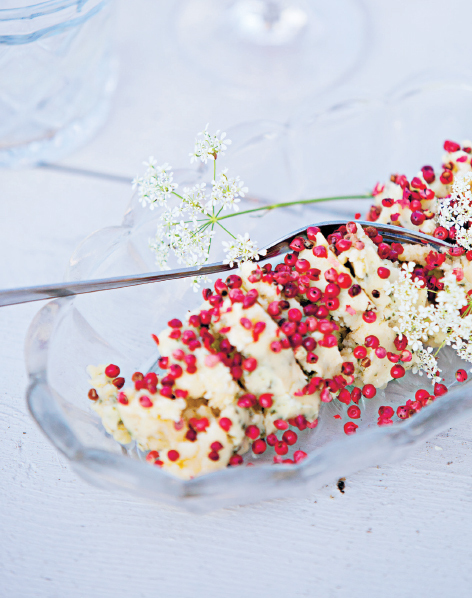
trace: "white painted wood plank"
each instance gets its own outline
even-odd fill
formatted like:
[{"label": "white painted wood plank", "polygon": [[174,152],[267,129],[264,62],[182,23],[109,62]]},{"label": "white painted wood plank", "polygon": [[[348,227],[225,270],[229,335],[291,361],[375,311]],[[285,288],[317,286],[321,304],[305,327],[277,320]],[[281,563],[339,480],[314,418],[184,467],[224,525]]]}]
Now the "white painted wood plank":
[{"label": "white painted wood plank", "polygon": [[[370,468],[348,478],[344,495],[332,483],[303,500],[280,500],[198,516],[93,488],[80,480],[42,435],[27,413],[23,396],[26,383],[23,361],[23,340],[30,321],[40,306],[36,304],[3,308],[0,317],[0,595],[10,598],[155,597],[295,597],[312,596],[346,598],[427,596],[433,598],[469,596],[472,577],[468,563],[471,557],[471,423],[464,423],[426,444],[404,463]],[[137,0],[122,5],[120,43],[123,57],[122,78],[112,118],[94,142],[66,160],[66,164],[132,175],[150,152],[162,159],[180,160],[183,141],[192,143],[193,133],[209,120],[216,126],[225,127],[241,120],[263,116],[283,119],[290,108],[280,103],[268,107],[245,98],[213,94],[213,89],[181,66],[173,75],[161,67],[158,3]],[[130,192],[125,186],[47,171],[38,170],[21,172],[0,172],[0,287],[60,280],[70,254],[80,240],[95,229],[119,223]],[[376,22],[377,49],[359,74],[358,85],[383,87],[427,62],[439,68],[470,52],[468,28],[470,8],[455,0],[445,8],[443,4],[416,0],[406,3],[370,3]]]}]

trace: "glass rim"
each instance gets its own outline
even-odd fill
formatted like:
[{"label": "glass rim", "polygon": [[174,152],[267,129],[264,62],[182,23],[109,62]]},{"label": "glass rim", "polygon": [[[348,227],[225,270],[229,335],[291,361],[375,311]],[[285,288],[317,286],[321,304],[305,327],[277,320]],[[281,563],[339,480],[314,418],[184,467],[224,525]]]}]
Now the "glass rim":
[{"label": "glass rim", "polygon": [[41,38],[53,36],[78,26],[92,17],[111,4],[112,0],[47,0],[40,3],[21,8],[7,9],[0,9],[0,45],[20,45],[35,42]]},{"label": "glass rim", "polygon": [[0,8],[0,21],[14,20],[33,19],[55,13],[75,5],[80,9],[92,0],[45,0],[45,1],[21,7],[13,8]]}]

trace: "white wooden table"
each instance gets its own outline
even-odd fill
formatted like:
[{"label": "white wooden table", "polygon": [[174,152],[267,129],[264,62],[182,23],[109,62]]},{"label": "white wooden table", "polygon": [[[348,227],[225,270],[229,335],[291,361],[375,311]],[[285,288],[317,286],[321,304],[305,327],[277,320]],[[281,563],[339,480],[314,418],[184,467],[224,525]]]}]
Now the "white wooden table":
[{"label": "white wooden table", "polygon": [[[7,598],[151,597],[351,597],[470,597],[472,543],[471,426],[468,422],[433,439],[402,464],[373,467],[347,478],[344,494],[332,483],[303,500],[280,500],[198,516],[95,489],[79,479],[39,431],[27,412],[24,399],[26,380],[23,362],[23,343],[28,325],[41,304],[33,304],[0,309],[0,596]],[[215,129],[260,117],[284,120],[297,108],[277,101],[266,105],[233,96],[201,80],[172,53],[161,36],[173,4],[172,0],[136,0],[120,4],[118,24],[122,71],[115,103],[109,122],[93,142],[64,161],[63,165],[132,177],[148,154],[176,163],[195,135],[209,120]],[[119,182],[50,169],[0,173],[0,288],[60,280],[74,246],[93,230],[119,223],[130,194],[129,187]],[[459,54],[466,66],[472,53],[469,30],[472,8],[464,1],[409,0],[388,3],[369,0],[374,36],[366,63],[344,88],[381,92],[424,66],[446,71]]]}]

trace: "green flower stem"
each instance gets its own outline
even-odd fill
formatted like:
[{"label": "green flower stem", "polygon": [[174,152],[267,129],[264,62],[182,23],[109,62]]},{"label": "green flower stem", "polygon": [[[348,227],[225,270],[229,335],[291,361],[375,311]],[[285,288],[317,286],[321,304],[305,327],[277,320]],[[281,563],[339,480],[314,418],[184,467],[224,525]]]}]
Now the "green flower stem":
[{"label": "green flower stem", "polygon": [[[219,221],[224,219],[231,218],[241,215],[263,211],[268,211],[279,208],[288,207],[295,205],[302,205],[339,200],[358,199],[368,199],[374,197],[370,194],[366,194],[364,195],[358,195],[338,196],[294,201],[275,204],[270,204],[266,206],[231,213],[221,217],[219,215],[223,209],[221,208],[215,217],[215,221]],[[208,219],[202,219],[197,222],[206,222]],[[190,223],[192,221],[185,221],[186,223]]]},{"label": "green flower stem", "polygon": [[467,308],[463,314],[462,313],[462,318],[463,318],[469,315],[472,309],[472,298],[469,297],[468,300],[468,304]]},{"label": "green flower stem", "polygon": [[274,204],[233,213],[218,218],[218,220],[222,220],[240,215],[264,211],[269,211],[274,209],[299,205],[313,204],[315,203],[339,200],[356,199],[367,199],[372,198],[372,194],[366,194],[362,195],[357,195],[339,196],[320,198],[293,201]]},{"label": "green flower stem", "polygon": [[234,239],[236,239],[236,237],[227,229],[218,221],[217,220],[217,224]]},{"label": "green flower stem", "polygon": [[[446,340],[444,340],[438,348],[436,352],[434,353],[434,357],[436,357],[441,349],[445,346],[446,342]],[[449,332],[448,333],[449,335]]]},{"label": "green flower stem", "polygon": [[[213,181],[216,181],[216,155],[214,160],[213,177]],[[214,217],[215,215],[215,209],[213,204],[212,209],[212,213]],[[213,231],[213,226],[212,229]]]},{"label": "green flower stem", "polygon": [[[206,258],[206,262],[208,261],[211,248],[213,238],[211,236],[208,248],[208,253]],[[215,224],[212,224],[211,232],[212,231],[213,233],[214,225]]]}]

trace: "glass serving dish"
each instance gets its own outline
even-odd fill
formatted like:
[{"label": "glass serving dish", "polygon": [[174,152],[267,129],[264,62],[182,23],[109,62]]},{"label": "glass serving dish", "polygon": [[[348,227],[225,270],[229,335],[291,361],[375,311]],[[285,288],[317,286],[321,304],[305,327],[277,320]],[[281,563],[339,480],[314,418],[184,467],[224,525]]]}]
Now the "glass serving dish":
[{"label": "glass serving dish", "polygon": [[[431,382],[410,372],[402,379],[391,383],[372,400],[362,399],[358,433],[347,437],[343,431],[347,407],[336,400],[321,406],[318,428],[301,432],[296,447],[308,453],[308,458],[295,465],[272,464],[272,449],[258,458],[247,454],[244,461],[255,465],[229,468],[187,481],[177,479],[156,467],[150,466],[134,446],[122,447],[105,432],[87,397],[89,386],[86,366],[117,362],[127,380],[135,370],[147,371],[154,367],[159,354],[150,334],[160,332],[171,317],[180,317],[201,303],[201,295],[192,291],[188,280],[180,280],[53,300],[42,308],[32,323],[26,341],[26,358],[29,381],[27,399],[30,411],[46,435],[82,477],[108,490],[120,489],[145,498],[170,503],[197,512],[278,497],[301,495],[361,468],[401,458],[421,442],[472,413],[471,382],[453,385],[455,370],[465,366],[450,350],[441,351],[440,364],[450,392],[411,418],[385,427],[377,427],[378,406],[404,404],[419,387],[428,388]],[[262,205],[267,201],[363,193],[396,171],[412,176],[425,164],[439,165],[445,138],[461,140],[472,135],[466,124],[472,101],[472,88],[463,84],[443,83],[404,90],[388,100],[355,100],[302,116],[288,124],[260,122],[243,124],[227,132],[234,142],[223,159],[233,175],[239,173],[250,189],[247,206]],[[155,270],[154,257],[147,242],[155,233],[157,212],[142,207],[134,196],[121,226],[103,229],[91,235],[77,249],[71,259],[67,279],[72,280],[107,277]],[[305,207],[295,206],[252,218],[244,216],[227,221],[233,232],[248,232],[263,245],[295,229],[329,219],[352,219],[354,211],[365,213],[370,201],[352,200]],[[206,168],[176,170],[176,178],[181,186],[212,178]],[[213,244],[215,259],[222,258],[218,236]]]}]

